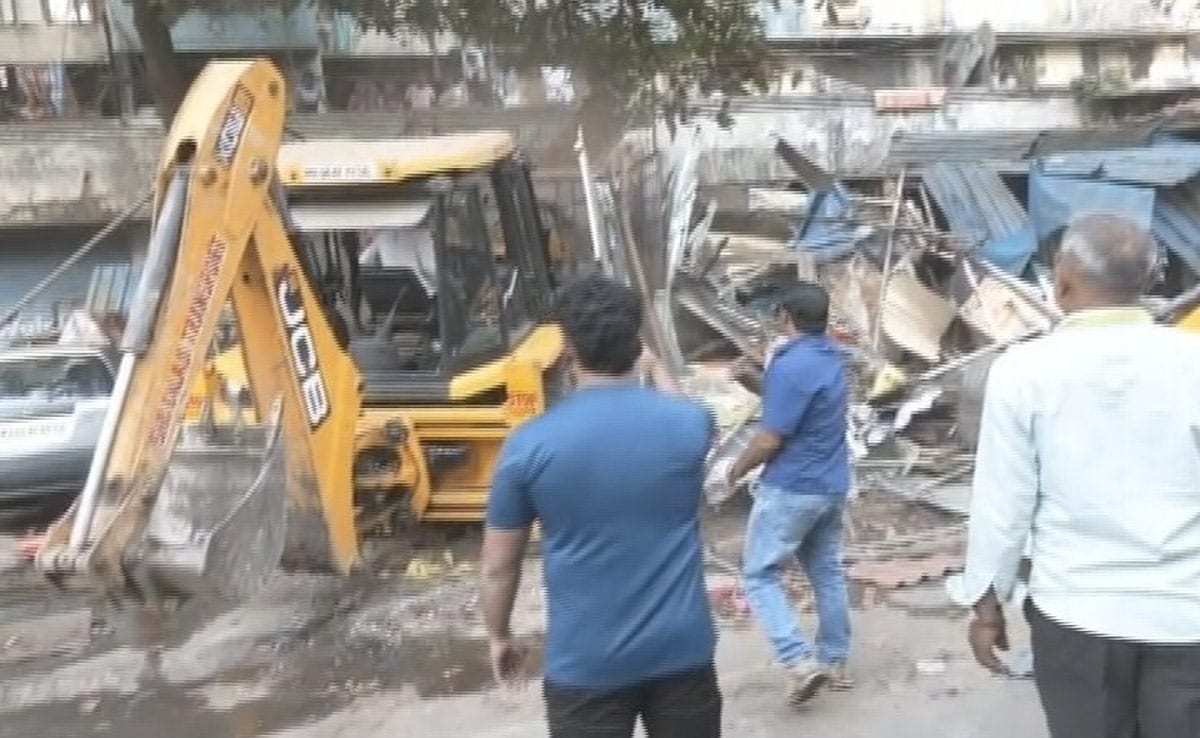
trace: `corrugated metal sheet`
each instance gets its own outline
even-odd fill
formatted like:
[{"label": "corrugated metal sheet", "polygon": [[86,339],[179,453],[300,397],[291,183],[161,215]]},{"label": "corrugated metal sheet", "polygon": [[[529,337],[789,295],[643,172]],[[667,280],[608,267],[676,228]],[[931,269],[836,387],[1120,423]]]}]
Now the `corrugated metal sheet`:
[{"label": "corrugated metal sheet", "polygon": [[1025,130],[988,130],[984,131],[947,131],[897,132],[891,142],[888,158],[893,164],[925,164],[933,162],[978,162],[982,160],[1012,161],[1024,159],[1030,150],[1037,131]]},{"label": "corrugated metal sheet", "polygon": [[941,163],[924,169],[923,177],[926,187],[946,218],[951,231],[969,236],[979,241],[1006,236],[1020,231],[1028,222],[1025,210],[995,171],[981,164],[957,164]]},{"label": "corrugated metal sheet", "polygon": [[1038,154],[1057,154],[1061,152],[1093,151],[1098,152],[1148,144],[1153,130],[1148,126],[1097,129],[1071,128],[1037,130],[1021,129],[910,131],[898,131],[893,137],[888,155],[888,161],[894,164],[922,164],[937,162],[1019,161]]},{"label": "corrugated metal sheet", "polygon": [[1039,155],[1070,151],[1098,151],[1140,146],[1150,143],[1153,133],[1153,126],[1145,126],[1099,129],[1049,129],[1038,133],[1035,139],[1033,155]]},{"label": "corrugated metal sheet", "polygon": [[1016,276],[1023,272],[1036,248],[1036,237],[1028,215],[996,171],[983,164],[935,164],[925,170],[924,181],[931,195],[945,216],[952,232],[965,236],[978,246],[980,255],[989,262]]},{"label": "corrugated metal sheet", "polygon": [[1163,192],[1157,194],[1151,228],[1159,243],[1177,256],[1194,272],[1200,273],[1200,183],[1194,182],[1186,186]]},{"label": "corrugated metal sheet", "polygon": [[1049,176],[1068,177],[1080,179],[1095,179],[1118,183],[1164,187],[1176,186],[1200,174],[1200,145],[1195,144],[1158,146],[1121,149],[1103,152],[1092,151],[1058,154],[1040,159],[1041,170]]}]

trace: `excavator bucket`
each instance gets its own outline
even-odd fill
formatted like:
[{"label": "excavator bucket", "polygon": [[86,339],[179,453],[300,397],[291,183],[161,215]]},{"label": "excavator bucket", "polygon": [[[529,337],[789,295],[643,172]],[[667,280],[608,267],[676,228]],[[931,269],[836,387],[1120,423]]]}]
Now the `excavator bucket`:
[{"label": "excavator bucket", "polygon": [[128,574],[144,593],[245,598],[261,588],[277,568],[285,545],[288,501],[285,452],[280,431],[280,402],[276,402],[272,413],[263,426],[240,427],[231,425],[216,427],[188,426],[169,463],[139,550],[134,553]]},{"label": "excavator bucket", "polygon": [[[267,60],[211,62],[193,84],[169,132],[158,174],[153,226],[145,260],[120,347],[122,355],[87,480],[73,510],[49,529],[37,565],[65,587],[77,580],[116,599],[128,596],[146,601],[193,596],[250,597],[285,560],[306,560],[348,572],[358,556],[351,471],[361,380],[350,358],[340,350],[287,228],[286,204],[274,173],[286,107],[285,85],[279,70]],[[248,382],[236,392],[217,393],[238,408],[230,413],[189,412],[190,396],[227,316],[236,321]],[[243,423],[242,404],[253,403],[252,419]]]}]

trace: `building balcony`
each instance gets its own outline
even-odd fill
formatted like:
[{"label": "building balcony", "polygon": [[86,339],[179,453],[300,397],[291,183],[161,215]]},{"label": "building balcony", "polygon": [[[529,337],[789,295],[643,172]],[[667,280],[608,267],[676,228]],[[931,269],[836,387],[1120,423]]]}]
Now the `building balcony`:
[{"label": "building balcony", "polygon": [[89,0],[4,0],[0,5],[0,64],[27,65],[54,63],[101,63],[107,59],[107,49],[102,26],[97,22]]},{"label": "building balcony", "polygon": [[[111,118],[82,118],[0,124],[0,229],[104,222],[131,205],[150,183],[161,153],[163,129],[156,119],[149,117],[124,122]],[[536,164],[551,147],[571,149],[577,122],[574,108],[566,105],[542,105],[507,109],[469,107],[396,113],[340,112],[291,116],[288,120],[289,134],[310,139],[373,139],[403,136],[416,136],[486,129],[509,130]]]},{"label": "building balcony", "polygon": [[102,26],[97,23],[81,24],[0,24],[0,64],[26,65],[58,63],[101,64],[107,61],[107,49]]},{"label": "building balcony", "polygon": [[760,11],[768,40],[781,45],[818,45],[896,41],[936,41],[948,36],[972,32],[986,22],[1000,40],[1016,42],[1164,36],[1183,37],[1200,30],[1200,11],[1178,3],[1166,12],[1137,2],[1118,4],[1096,0],[1014,0],[1008,3],[986,3],[975,0],[831,0],[820,9],[799,0],[780,0],[778,7],[765,0]]}]

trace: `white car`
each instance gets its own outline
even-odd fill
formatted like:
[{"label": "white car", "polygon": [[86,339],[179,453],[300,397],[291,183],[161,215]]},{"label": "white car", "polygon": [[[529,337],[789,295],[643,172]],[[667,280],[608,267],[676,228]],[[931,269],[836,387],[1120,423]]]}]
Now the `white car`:
[{"label": "white car", "polygon": [[115,374],[113,357],[102,348],[61,346],[54,345],[11,349],[0,352],[0,506],[29,503],[51,494],[75,495],[82,488],[106,412]]}]

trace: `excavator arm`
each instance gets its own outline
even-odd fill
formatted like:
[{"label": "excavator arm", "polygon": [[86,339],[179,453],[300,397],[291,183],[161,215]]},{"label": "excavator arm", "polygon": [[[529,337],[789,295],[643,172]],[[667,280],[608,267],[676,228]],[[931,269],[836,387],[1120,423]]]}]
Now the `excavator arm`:
[{"label": "excavator arm", "polygon": [[[85,488],[73,508],[50,529],[38,565],[53,575],[83,575],[109,592],[131,592],[142,598],[208,592],[243,596],[262,584],[284,557],[298,564],[347,571],[356,564],[358,544],[354,520],[351,476],[355,426],[360,410],[361,380],[353,363],[340,347],[302,267],[288,230],[286,209],[274,170],[284,128],[285,84],[277,69],[268,61],[211,62],[196,80],[171,127],[158,171],[152,237],[122,345],[122,358],[114,393]],[[183,424],[190,389],[194,386],[224,307],[230,302],[241,333],[249,382],[259,425],[201,429]]]}]

